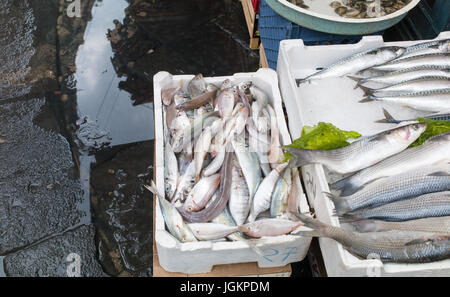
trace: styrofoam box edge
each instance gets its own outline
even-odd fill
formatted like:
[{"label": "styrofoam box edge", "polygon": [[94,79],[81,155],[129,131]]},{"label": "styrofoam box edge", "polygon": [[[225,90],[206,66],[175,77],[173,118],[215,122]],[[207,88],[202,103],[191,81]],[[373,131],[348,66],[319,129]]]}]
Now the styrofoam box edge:
[{"label": "styrofoam box edge", "polygon": [[[288,113],[289,123],[289,129],[294,139],[300,137],[302,128],[304,124],[302,117],[302,107],[298,105],[300,101],[297,95],[295,81],[291,68],[295,65],[302,65],[302,68],[313,71],[319,60],[322,65],[333,62],[348,55],[372,48],[391,45],[408,46],[421,41],[384,42],[382,36],[364,36],[359,43],[350,45],[305,46],[302,40],[284,40],[280,42],[280,47],[277,66],[277,71],[280,83],[280,89]],[[329,238],[320,238],[319,242],[327,272],[329,276],[368,276],[372,275],[387,276],[450,276],[450,260],[419,264],[407,264],[383,263],[376,259],[361,260],[344,249],[342,245]],[[329,192],[327,179],[322,165],[310,165],[302,167],[302,174],[309,203],[313,208],[318,219],[334,226],[340,226],[338,218],[333,215],[334,205],[322,192]],[[302,48],[304,55],[292,57],[298,61],[291,60],[288,53],[294,47]],[[450,38],[450,32],[442,32],[436,39]]]},{"label": "styrofoam box edge", "polygon": [[[169,272],[200,273],[210,272],[214,265],[238,263],[257,262],[259,267],[277,267],[303,260],[309,248],[311,238],[292,235],[286,235],[274,237],[267,237],[251,240],[265,253],[265,257],[258,256],[245,242],[201,242],[181,243],[166,231],[164,222],[159,203],[157,203],[156,212],[155,238],[160,265]],[[234,83],[250,80],[268,94],[276,113],[282,144],[288,144],[292,142],[286,124],[282,107],[281,95],[278,88],[278,81],[276,72],[271,69],[260,69],[254,73],[237,73],[232,76],[214,77],[205,78],[206,82],[218,84],[222,83],[225,79],[229,79]],[[161,94],[161,90],[168,87],[178,85],[179,81],[188,82],[195,75],[172,75],[167,72],[159,72],[154,77],[155,147],[155,162],[154,167],[157,187],[162,194],[164,192],[164,154]],[[309,207],[299,177],[295,180],[300,194],[299,200],[300,212],[309,213]]]}]

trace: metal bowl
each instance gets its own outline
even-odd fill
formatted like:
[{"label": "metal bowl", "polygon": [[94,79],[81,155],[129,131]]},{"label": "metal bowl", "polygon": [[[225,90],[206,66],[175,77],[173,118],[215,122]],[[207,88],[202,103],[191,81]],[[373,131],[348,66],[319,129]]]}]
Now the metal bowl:
[{"label": "metal bowl", "polygon": [[[268,5],[275,11],[283,17],[301,26],[309,29],[333,34],[352,35],[363,35],[378,32],[386,29],[394,25],[403,19],[409,11],[417,5],[421,0],[413,0],[403,8],[393,13],[381,17],[375,18],[360,19],[346,18],[336,15],[329,15],[308,9],[301,8],[285,0],[265,0]],[[330,1],[318,0],[313,0],[323,3],[322,5],[329,5]]]}]

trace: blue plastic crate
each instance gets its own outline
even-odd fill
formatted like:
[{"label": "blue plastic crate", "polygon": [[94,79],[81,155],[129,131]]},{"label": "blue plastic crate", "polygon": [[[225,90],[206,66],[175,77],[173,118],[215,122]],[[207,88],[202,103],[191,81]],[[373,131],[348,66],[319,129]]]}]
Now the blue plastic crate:
[{"label": "blue plastic crate", "polygon": [[261,0],[260,6],[259,21],[258,19],[260,37],[263,44],[269,67],[276,70],[278,55],[280,41],[286,39],[302,39],[306,45],[339,44],[356,43],[361,40],[362,36],[351,35],[351,36],[331,34],[312,30],[302,27],[284,18],[270,8],[264,0]]}]

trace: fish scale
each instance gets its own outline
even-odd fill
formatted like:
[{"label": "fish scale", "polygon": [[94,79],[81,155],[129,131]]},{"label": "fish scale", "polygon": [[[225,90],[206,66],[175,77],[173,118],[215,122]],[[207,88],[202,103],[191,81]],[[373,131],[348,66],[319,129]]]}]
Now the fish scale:
[{"label": "fish scale", "polygon": [[450,232],[450,215],[445,217],[433,217],[414,220],[410,220],[402,222],[390,222],[379,220],[368,220],[356,221],[351,223],[353,227],[355,227],[358,232],[375,232],[391,230],[418,231],[449,234]]},{"label": "fish scale", "polygon": [[335,204],[338,213],[342,213],[376,205],[384,204],[407,198],[429,193],[450,190],[450,165],[445,166],[435,166],[427,168],[422,168],[371,183],[361,190],[350,196],[344,197],[331,197]]},{"label": "fish scale", "polygon": [[437,217],[450,215],[450,191],[440,192],[422,195],[418,197],[412,198],[391,203],[372,208],[359,210],[347,213],[342,216],[343,218],[351,220],[358,219],[379,219],[389,221],[403,221],[428,217]]},{"label": "fish scale", "polygon": [[422,54],[424,55],[419,55],[391,61],[382,65],[377,66],[370,68],[374,70],[391,71],[408,68],[422,66],[433,66],[439,68],[445,69],[450,67],[450,54]]}]

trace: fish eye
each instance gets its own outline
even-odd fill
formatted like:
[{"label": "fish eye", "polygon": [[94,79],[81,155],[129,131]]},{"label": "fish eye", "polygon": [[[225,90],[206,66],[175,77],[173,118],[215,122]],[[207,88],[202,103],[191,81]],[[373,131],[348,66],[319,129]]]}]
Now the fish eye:
[{"label": "fish eye", "polygon": [[417,130],[419,129],[419,124],[414,124],[413,127],[416,131]]}]

